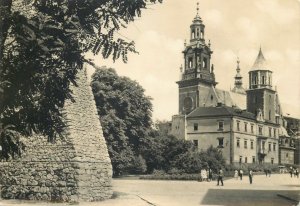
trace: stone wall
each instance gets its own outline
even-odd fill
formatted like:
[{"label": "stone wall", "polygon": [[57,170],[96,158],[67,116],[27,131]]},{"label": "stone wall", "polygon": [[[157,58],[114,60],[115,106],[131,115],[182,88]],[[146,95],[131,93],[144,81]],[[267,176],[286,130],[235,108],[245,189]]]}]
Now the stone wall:
[{"label": "stone wall", "polygon": [[57,140],[55,144],[47,142],[45,137],[34,136],[23,140],[27,147],[26,151],[20,159],[7,162],[0,163],[0,183],[2,186],[1,198],[18,199],[47,200],[56,201],[94,201],[103,200],[111,197],[112,193],[111,183],[112,173],[112,168],[105,141],[96,108],[93,95],[84,70],[79,72],[77,82],[79,87],[71,86],[75,102],[67,101],[64,108],[64,114],[65,120],[68,126],[66,131],[65,138]]}]

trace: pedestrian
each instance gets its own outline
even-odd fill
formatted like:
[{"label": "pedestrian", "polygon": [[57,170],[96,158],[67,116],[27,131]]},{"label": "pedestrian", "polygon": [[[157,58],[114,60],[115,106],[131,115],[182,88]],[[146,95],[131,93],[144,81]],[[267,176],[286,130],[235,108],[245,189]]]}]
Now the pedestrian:
[{"label": "pedestrian", "polygon": [[293,168],[291,166],[289,172],[292,179],[293,172]]},{"label": "pedestrian", "polygon": [[296,168],[295,173],[297,177],[298,179],[299,177],[299,172],[298,168]]},{"label": "pedestrian", "polygon": [[201,182],[202,181],[202,177],[201,172],[203,170],[200,170],[198,181]]},{"label": "pedestrian", "polygon": [[204,170],[201,170],[201,175],[202,181],[207,181],[207,173],[206,169],[202,169]]},{"label": "pedestrian", "polygon": [[240,176],[240,180],[242,180],[243,176],[243,170],[241,169],[239,170]]},{"label": "pedestrian", "polygon": [[224,176],[222,169],[220,169],[218,173],[217,187],[218,185],[219,187],[219,183],[221,180],[222,186],[224,186],[223,181],[223,174]]},{"label": "pedestrian", "polygon": [[238,179],[238,171],[236,169],[234,172],[234,177],[237,181]]},{"label": "pedestrian", "polygon": [[208,181],[212,181],[212,171],[209,167],[208,172]]},{"label": "pedestrian", "polygon": [[252,183],[253,175],[253,171],[251,169],[249,172],[249,179],[251,185]]},{"label": "pedestrian", "polygon": [[271,169],[268,169],[269,178],[271,175]]},{"label": "pedestrian", "polygon": [[268,172],[268,170],[266,169],[264,171],[267,178]]}]

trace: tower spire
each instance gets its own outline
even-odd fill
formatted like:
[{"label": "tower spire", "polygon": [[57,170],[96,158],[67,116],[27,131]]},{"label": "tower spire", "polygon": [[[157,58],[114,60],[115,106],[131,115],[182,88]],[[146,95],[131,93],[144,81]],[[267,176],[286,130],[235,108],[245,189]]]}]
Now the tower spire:
[{"label": "tower spire", "polygon": [[237,73],[240,73],[240,69],[239,65],[240,61],[238,56],[237,59],[237,70],[236,68]]},{"label": "tower spire", "polygon": [[197,14],[195,15],[199,16],[199,2],[197,2],[197,8],[196,6]]},{"label": "tower spire", "polygon": [[237,57],[237,65],[236,72],[237,72],[234,78],[235,80],[234,87],[231,91],[236,93],[245,94],[246,94],[245,90],[242,85],[242,77],[240,73],[240,64],[239,66],[240,62],[239,57]]}]

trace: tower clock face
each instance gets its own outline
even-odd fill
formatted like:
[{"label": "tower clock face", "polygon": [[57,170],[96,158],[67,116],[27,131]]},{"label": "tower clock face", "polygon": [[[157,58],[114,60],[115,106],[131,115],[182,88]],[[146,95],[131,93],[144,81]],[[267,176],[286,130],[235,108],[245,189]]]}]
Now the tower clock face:
[{"label": "tower clock face", "polygon": [[184,102],[184,109],[188,111],[192,109],[193,103],[192,98],[191,97],[187,97],[185,98],[183,104]]}]

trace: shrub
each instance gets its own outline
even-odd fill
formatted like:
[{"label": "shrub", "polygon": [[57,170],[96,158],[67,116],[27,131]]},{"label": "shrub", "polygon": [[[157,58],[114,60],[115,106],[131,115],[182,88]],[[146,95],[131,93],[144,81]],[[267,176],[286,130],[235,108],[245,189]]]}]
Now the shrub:
[{"label": "shrub", "polygon": [[135,156],[133,159],[133,162],[131,167],[132,167],[130,171],[130,173],[135,174],[143,174],[147,171],[147,167],[145,159],[140,155],[139,156]]}]

